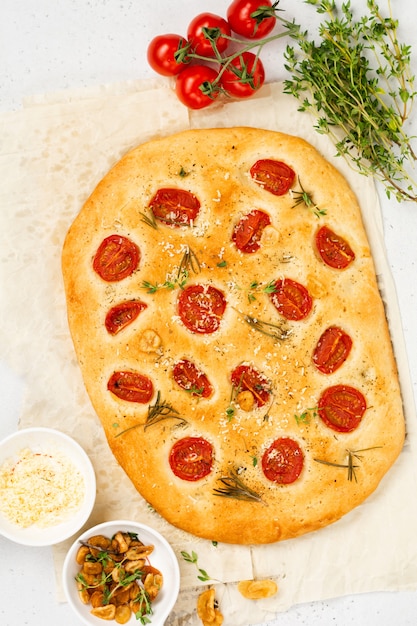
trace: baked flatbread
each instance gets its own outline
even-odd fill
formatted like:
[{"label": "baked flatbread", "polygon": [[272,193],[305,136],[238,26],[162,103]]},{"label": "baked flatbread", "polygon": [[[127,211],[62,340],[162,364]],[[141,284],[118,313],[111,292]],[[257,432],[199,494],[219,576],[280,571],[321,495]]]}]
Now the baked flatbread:
[{"label": "baked flatbread", "polygon": [[343,177],[313,147],[300,138],[250,127],[188,131],[141,145],[122,158],[97,186],[70,228],[63,248],[63,269],[70,329],[85,385],[113,453],[141,495],[170,523],[195,535],[217,541],[244,544],[262,544],[291,538],[330,524],[364,501],[373,492],[398,455],[404,441],[404,420],[396,367],[375,271],[357,200]]}]

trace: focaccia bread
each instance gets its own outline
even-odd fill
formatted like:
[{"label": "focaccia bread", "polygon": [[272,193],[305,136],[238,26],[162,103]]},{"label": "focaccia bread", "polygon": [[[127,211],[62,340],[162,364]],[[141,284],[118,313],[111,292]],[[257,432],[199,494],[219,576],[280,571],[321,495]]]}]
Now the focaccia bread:
[{"label": "focaccia bread", "polygon": [[217,541],[244,544],[276,542],[327,526],[364,501],[375,489],[402,449],[405,428],[398,378],[385,313],[357,200],[343,177],[313,147],[298,137],[252,128],[231,128],[188,131],[141,145],[123,157],[100,182],[69,229],[63,251],[63,269],[70,330],[88,394],[102,424],[112,452],[142,496],[170,523],[195,535]]}]

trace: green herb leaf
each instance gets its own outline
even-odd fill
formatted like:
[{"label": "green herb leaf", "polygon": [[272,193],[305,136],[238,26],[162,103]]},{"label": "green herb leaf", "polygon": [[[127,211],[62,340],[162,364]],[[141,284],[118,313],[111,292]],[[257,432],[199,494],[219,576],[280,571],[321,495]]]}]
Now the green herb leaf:
[{"label": "green herb leaf", "polygon": [[213,490],[213,494],[217,496],[225,497],[239,500],[250,501],[263,502],[259,494],[246,485],[243,482],[239,475],[239,470],[232,469],[234,470],[230,470],[229,475],[221,477],[219,481],[223,486]]},{"label": "green herb leaf", "polygon": [[358,462],[362,461],[363,455],[362,453],[372,450],[381,448],[383,446],[376,446],[367,448],[353,451],[348,449],[346,450],[347,456],[347,462],[345,463],[332,462],[327,460],[322,459],[314,458],[314,461],[319,463],[337,468],[341,468],[347,470],[347,477],[348,481],[353,481],[357,482],[357,475],[356,471],[359,467]]},{"label": "green herb leaf", "polygon": [[[319,38],[311,37],[296,24],[279,17],[295,45],[288,45],[284,55],[285,67],[292,77],[284,81],[284,92],[295,96],[300,102],[299,110],[311,113],[316,119],[315,128],[319,133],[328,135],[336,145],[337,155],[345,157],[360,173],[372,176],[384,184],[388,197],[393,195],[399,200],[417,201],[417,183],[411,172],[417,158],[410,136],[405,132],[404,125],[409,116],[416,94],[410,63],[410,46],[399,43],[397,33],[398,21],[392,18],[390,0],[388,4],[390,14],[384,18],[375,0],[367,0],[368,14],[355,18],[349,1],[338,5],[335,0],[306,0],[307,4],[313,5],[317,13],[326,17],[320,21]],[[303,191],[300,197],[301,202],[308,200]]]},{"label": "green herb leaf", "polygon": [[196,566],[198,571],[198,575],[197,577],[201,582],[206,582],[210,580],[214,580],[205,570],[199,567],[198,562],[198,556],[196,552],[192,551],[191,555],[185,551],[181,551],[181,554],[184,560]]}]

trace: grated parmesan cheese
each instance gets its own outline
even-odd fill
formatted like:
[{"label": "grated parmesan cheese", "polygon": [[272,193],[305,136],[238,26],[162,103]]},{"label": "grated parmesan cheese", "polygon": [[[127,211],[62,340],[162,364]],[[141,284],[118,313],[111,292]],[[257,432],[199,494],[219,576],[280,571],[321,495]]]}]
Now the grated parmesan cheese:
[{"label": "grated parmesan cheese", "polygon": [[84,480],[80,472],[68,458],[57,452],[50,454],[34,452],[29,449],[25,449],[20,452],[17,460],[7,459],[0,469],[0,510],[6,518],[20,527],[25,528],[35,524],[42,529],[64,522],[80,508],[84,498],[85,488]]}]

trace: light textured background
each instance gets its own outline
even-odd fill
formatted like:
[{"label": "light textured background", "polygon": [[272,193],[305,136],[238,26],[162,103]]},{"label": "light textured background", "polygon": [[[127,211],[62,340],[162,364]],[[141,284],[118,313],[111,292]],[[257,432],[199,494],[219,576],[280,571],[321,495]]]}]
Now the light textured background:
[{"label": "light textured background", "polygon": [[[137,0],[133,2],[121,0],[41,0],[35,3],[24,0],[3,0],[0,9],[0,110],[7,111],[20,108],[23,99],[47,92],[71,89],[82,89],[103,84],[154,77],[146,62],[146,48],[150,37],[163,32],[184,33],[187,23],[198,13],[206,10],[225,15],[228,2],[221,0],[177,0]],[[51,551],[47,549],[24,549],[0,538],[0,572],[2,583],[0,622],[5,626],[51,626],[60,622],[70,626],[76,626],[77,622],[67,605],[57,603]],[[380,196],[382,206],[388,258],[396,284],[415,395],[417,379],[416,283],[415,279],[416,263],[415,238],[417,231],[417,207],[387,200],[381,191]],[[414,624],[417,611],[417,592],[375,593],[294,607],[270,625],[321,624],[383,626],[394,623],[401,626]],[[16,428],[25,382],[16,377],[7,364],[0,361],[0,436],[5,436]],[[415,9],[414,0],[394,0],[394,12],[401,22],[400,36],[408,43],[416,42],[414,23]],[[263,57],[269,81],[286,78],[282,62],[283,39],[264,50]],[[299,0],[281,1],[281,8],[309,29],[314,12]],[[365,0],[352,0],[352,7],[364,7]],[[417,58],[414,54],[413,67],[416,72]],[[380,0],[381,9],[387,0]],[[304,575],[300,570],[300,585]],[[22,293],[22,307],[26,301]]]}]

